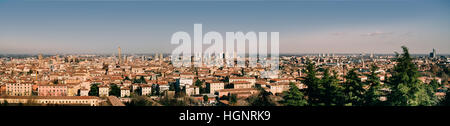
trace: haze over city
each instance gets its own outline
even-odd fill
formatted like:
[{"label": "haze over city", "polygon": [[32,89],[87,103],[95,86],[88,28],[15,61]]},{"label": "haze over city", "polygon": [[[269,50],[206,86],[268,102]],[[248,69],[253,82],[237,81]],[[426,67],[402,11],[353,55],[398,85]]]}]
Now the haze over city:
[{"label": "haze over city", "polygon": [[416,54],[428,54],[434,47],[439,54],[450,54],[450,31],[449,27],[450,17],[450,2],[434,0],[428,1],[324,1],[317,2],[307,1],[289,1],[285,2],[259,1],[245,1],[241,2],[233,1],[206,2],[202,1],[169,2],[159,1],[83,1],[79,2],[71,1],[0,1],[0,54],[45,54],[90,53],[110,54],[115,53],[118,46],[122,47],[124,53],[170,53],[177,45],[170,45],[170,36],[177,31],[185,31],[193,35],[193,23],[203,23],[203,32],[216,31],[225,36],[225,32],[249,31],[262,32],[280,32],[280,53],[378,53],[391,54],[395,51],[401,52],[400,46],[404,45],[410,47],[410,52]]}]

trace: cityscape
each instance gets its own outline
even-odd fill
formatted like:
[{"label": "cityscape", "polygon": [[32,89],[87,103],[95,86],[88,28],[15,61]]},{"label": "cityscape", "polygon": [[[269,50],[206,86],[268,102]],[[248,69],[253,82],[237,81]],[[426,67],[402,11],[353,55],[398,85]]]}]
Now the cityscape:
[{"label": "cityscape", "polygon": [[[343,0],[322,0],[318,1],[300,0],[212,0],[80,0],[0,0],[0,106],[65,106],[103,106],[101,107],[83,107],[94,111],[111,106],[127,106],[125,110],[137,106],[182,106],[180,111],[168,111],[177,114],[186,112],[182,120],[189,120],[189,113],[199,113],[209,111],[203,108],[225,108],[214,114],[231,113],[228,109],[252,106],[276,106],[276,109],[246,109],[248,113],[255,112],[266,116],[260,120],[270,120],[270,114],[275,115],[273,119],[282,118],[283,112],[294,106],[300,111],[311,106],[388,106],[387,109],[403,106],[450,106],[449,88],[450,48],[450,2],[443,0]],[[0,107],[5,111],[16,111],[26,107]],[[157,109],[165,114],[166,107],[144,107]],[[214,112],[210,112],[205,120],[212,120]],[[202,106],[198,112],[193,106]],[[59,107],[39,107],[45,109]]]},{"label": "cityscape", "polygon": [[[328,54],[280,55],[279,74],[268,78],[262,78],[259,72],[269,68],[259,65],[255,67],[243,66],[215,66],[209,67],[204,63],[199,67],[192,66],[184,67],[173,67],[169,55],[160,53],[149,55],[136,55],[124,54],[119,46],[115,55],[56,55],[2,56],[0,60],[0,104],[7,106],[383,106],[413,106],[422,105],[427,106],[448,105],[447,97],[450,79],[448,77],[450,59],[448,55],[441,55],[434,49],[427,55],[410,55],[406,47],[404,51],[397,55],[375,54]],[[418,86],[410,97],[410,92],[405,93],[409,97],[394,97],[396,93],[404,93],[395,87],[399,81],[406,83],[410,91],[413,86]],[[249,60],[244,57],[233,57],[235,61],[240,60]],[[403,74],[407,74],[406,79]]]}]

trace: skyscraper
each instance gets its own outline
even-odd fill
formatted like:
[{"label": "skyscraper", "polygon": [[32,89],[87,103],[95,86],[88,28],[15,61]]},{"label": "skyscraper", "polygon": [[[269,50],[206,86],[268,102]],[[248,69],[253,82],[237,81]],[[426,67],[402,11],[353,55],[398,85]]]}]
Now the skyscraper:
[{"label": "skyscraper", "polygon": [[429,57],[432,58],[436,58],[436,51],[433,47],[433,51],[431,53],[430,51]]}]

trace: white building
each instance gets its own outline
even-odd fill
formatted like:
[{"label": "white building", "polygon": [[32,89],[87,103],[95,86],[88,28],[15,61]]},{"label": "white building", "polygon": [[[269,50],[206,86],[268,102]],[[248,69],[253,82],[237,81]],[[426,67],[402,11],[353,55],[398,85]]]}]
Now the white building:
[{"label": "white building", "polygon": [[168,84],[159,84],[159,92],[162,93],[165,91],[168,91],[170,87]]},{"label": "white building", "polygon": [[81,89],[80,90],[80,96],[88,96],[89,92],[89,89],[83,88]]},{"label": "white building", "polygon": [[151,85],[142,85],[141,88],[141,94],[144,96],[150,95],[152,90],[152,89]]},{"label": "white building", "polygon": [[193,79],[191,78],[180,78],[178,79],[177,80],[177,84],[181,87],[183,87],[187,85],[193,85]]}]

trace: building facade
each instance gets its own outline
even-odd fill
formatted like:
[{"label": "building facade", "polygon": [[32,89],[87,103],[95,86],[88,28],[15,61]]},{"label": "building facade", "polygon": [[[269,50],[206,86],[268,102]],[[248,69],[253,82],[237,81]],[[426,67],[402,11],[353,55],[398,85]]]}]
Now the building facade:
[{"label": "building facade", "polygon": [[53,85],[47,84],[49,85],[39,85],[38,88],[38,96],[67,96],[68,92],[68,88],[67,85],[57,85],[51,84]]},{"label": "building facade", "polygon": [[29,83],[7,83],[6,86],[6,94],[9,96],[31,96],[32,94],[32,88],[33,84]]}]

